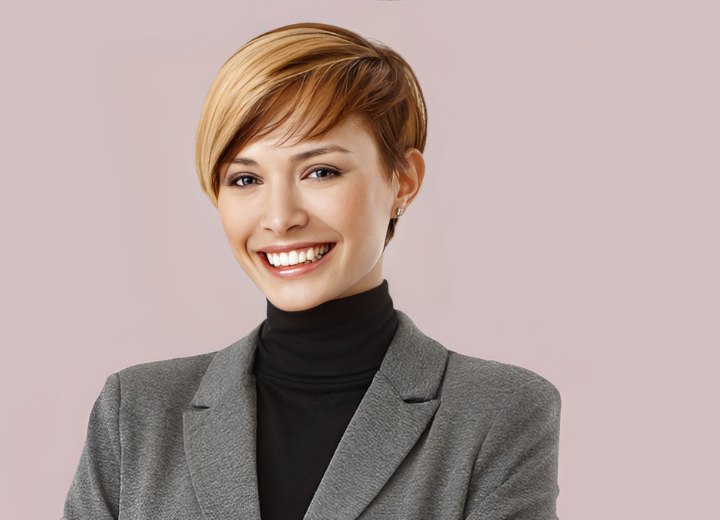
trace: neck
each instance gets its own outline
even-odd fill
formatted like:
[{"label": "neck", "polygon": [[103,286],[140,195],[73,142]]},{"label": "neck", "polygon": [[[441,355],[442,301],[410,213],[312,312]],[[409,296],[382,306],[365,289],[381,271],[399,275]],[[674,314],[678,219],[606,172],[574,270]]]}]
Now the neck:
[{"label": "neck", "polygon": [[267,318],[262,327],[255,368],[264,373],[271,373],[278,377],[301,380],[355,377],[377,371],[395,332],[397,325],[397,317],[389,293],[387,281],[383,281],[378,287],[350,296],[329,301],[310,309],[299,311],[284,311],[267,302]]}]

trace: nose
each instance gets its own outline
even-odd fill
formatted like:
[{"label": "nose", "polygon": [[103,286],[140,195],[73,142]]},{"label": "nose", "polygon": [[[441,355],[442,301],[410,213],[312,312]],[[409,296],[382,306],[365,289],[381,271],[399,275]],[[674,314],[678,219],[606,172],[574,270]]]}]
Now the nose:
[{"label": "nose", "polygon": [[281,183],[273,186],[268,186],[264,203],[262,222],[263,228],[268,230],[279,236],[284,236],[293,229],[303,227],[307,222],[308,216],[303,203],[301,195],[293,184]]}]

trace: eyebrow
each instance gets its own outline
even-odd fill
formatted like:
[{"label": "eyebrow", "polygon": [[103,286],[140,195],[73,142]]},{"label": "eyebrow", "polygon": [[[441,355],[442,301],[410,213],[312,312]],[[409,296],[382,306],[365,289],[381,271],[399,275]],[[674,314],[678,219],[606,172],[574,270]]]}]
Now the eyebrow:
[{"label": "eyebrow", "polygon": [[[353,153],[348,150],[338,145],[329,145],[319,148],[313,149],[293,155],[291,158],[291,162],[297,162],[317,156],[334,152]],[[234,164],[240,164],[248,166],[258,166],[257,162],[248,158],[237,157],[231,161]]]}]

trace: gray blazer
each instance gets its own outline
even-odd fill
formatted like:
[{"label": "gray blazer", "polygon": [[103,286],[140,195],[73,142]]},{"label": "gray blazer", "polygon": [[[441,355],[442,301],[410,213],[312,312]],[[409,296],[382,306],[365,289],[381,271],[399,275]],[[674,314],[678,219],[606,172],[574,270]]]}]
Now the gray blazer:
[{"label": "gray blazer", "polygon": [[[405,314],[399,311],[399,327],[378,372],[346,429],[305,515],[306,520],[393,519],[556,520],[557,474],[560,398],[555,386],[533,372],[517,367],[454,353],[422,333]],[[85,446],[64,507],[64,520],[140,519],[260,519],[256,473],[255,438],[255,381],[251,370],[260,327],[256,327],[248,336],[217,352],[132,366],[109,376],[91,412]]]}]

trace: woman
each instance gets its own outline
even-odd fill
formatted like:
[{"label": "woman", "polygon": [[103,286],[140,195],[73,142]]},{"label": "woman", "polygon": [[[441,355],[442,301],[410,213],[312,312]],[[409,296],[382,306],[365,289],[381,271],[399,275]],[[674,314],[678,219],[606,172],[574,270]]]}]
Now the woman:
[{"label": "woman", "polygon": [[267,298],[267,319],[247,336],[219,352],[133,366],[110,375],[91,413],[86,444],[65,505],[65,519],[143,518],[386,519],[555,519],[560,396],[551,383],[526,369],[456,354],[420,332],[406,315],[394,309],[382,271],[382,256],[397,223],[423,182],[426,111],[421,90],[410,67],[396,52],[336,26],[306,23],[282,27],[251,40],[223,65],[208,95],[197,133],[197,167],[202,187],[217,209],[233,252],[239,264]]}]

